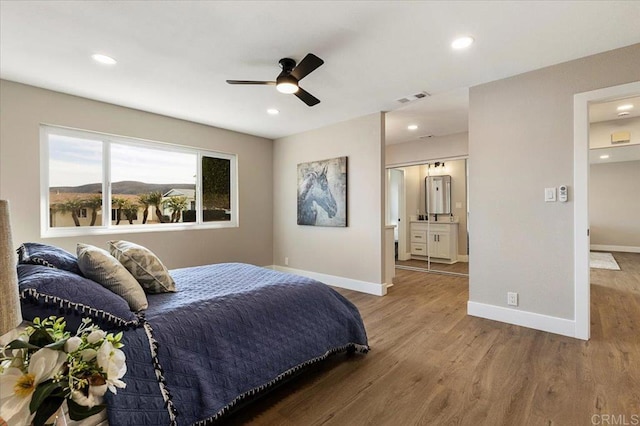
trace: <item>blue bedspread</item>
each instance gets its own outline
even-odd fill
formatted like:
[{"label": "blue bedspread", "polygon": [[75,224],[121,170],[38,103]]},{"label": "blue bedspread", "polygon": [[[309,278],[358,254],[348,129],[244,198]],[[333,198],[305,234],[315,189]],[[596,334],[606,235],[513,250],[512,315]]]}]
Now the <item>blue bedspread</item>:
[{"label": "blue bedspread", "polygon": [[352,349],[364,352],[368,350],[366,333],[359,313],[355,306],[331,288],[311,279],[245,264],[231,263],[171,270],[179,292],[154,295],[148,295],[149,305],[143,327],[126,331],[124,339],[128,370],[124,378],[128,386],[107,399],[109,421],[112,426],[123,425],[203,424],[218,418],[240,401],[276,383],[301,367],[322,359],[332,353]]}]

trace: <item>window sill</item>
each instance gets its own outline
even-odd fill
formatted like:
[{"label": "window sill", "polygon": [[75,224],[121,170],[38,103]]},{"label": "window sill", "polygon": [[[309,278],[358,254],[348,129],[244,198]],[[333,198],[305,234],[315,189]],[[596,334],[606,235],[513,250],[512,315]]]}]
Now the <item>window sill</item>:
[{"label": "window sill", "polygon": [[186,224],[182,223],[157,225],[136,225],[116,226],[108,228],[102,227],[85,227],[63,228],[51,228],[41,232],[41,238],[53,238],[81,236],[102,235],[139,233],[150,233],[180,231],[188,231],[212,229],[235,228],[239,227],[238,223],[230,222],[214,222],[216,223],[198,224]]}]

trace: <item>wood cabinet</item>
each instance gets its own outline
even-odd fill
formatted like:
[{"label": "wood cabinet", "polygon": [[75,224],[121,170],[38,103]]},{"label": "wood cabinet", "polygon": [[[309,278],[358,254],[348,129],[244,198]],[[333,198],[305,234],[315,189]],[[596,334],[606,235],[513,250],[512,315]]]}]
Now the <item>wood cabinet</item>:
[{"label": "wood cabinet", "polygon": [[438,223],[434,222],[417,221],[411,223],[410,227],[411,243],[411,258],[424,260],[431,256],[431,262],[447,263],[451,264],[457,262],[458,240],[458,222],[442,222]]}]

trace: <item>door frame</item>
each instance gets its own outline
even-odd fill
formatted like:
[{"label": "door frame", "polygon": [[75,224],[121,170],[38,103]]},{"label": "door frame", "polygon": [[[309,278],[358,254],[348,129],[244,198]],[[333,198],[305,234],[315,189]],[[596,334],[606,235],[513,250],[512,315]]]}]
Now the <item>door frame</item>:
[{"label": "door frame", "polygon": [[574,186],[573,190],[574,208],[574,309],[575,337],[584,340],[588,340],[590,336],[590,275],[589,258],[590,248],[589,225],[589,202],[588,198],[589,184],[589,105],[593,103],[613,100],[640,93],[640,81],[581,93],[574,94]]}]

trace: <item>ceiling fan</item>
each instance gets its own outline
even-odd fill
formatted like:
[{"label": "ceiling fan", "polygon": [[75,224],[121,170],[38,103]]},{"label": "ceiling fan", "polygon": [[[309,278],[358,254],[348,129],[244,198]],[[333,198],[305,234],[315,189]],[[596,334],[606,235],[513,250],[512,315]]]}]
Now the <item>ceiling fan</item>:
[{"label": "ceiling fan", "polygon": [[293,94],[296,96],[310,107],[320,103],[320,100],[315,97],[300,87],[299,88],[298,82],[322,65],[325,62],[311,52],[304,57],[300,63],[296,65],[296,61],[290,58],[284,58],[279,61],[282,71],[278,76],[275,81],[258,81],[236,80],[226,80],[227,84],[250,85],[275,85],[277,90],[282,93]]}]

